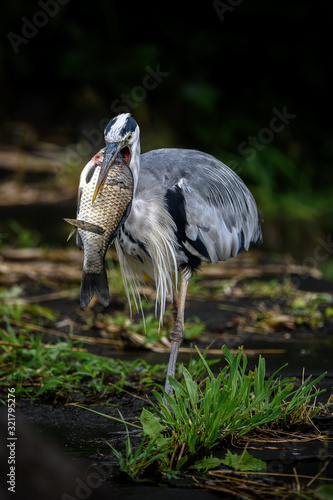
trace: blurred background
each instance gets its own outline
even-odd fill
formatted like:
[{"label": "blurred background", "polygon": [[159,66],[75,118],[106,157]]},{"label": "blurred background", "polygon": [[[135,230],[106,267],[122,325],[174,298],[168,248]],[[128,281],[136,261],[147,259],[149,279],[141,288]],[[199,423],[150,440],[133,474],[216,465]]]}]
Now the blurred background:
[{"label": "blurred background", "polygon": [[291,254],[299,263],[314,267],[319,266],[327,278],[333,279],[332,184],[332,120],[330,111],[331,89],[329,78],[332,60],[330,37],[333,5],[328,2],[319,3],[281,0],[277,2],[238,0],[156,4],[152,8],[142,2],[126,3],[103,0],[75,2],[71,0],[16,0],[6,3],[5,14],[1,18],[2,31],[0,55],[1,82],[0,171],[0,241],[1,245],[55,247],[75,244],[65,242],[69,228],[61,217],[74,217],[78,178],[83,165],[103,144],[103,129],[110,118],[121,112],[130,112],[140,125],[142,152],[161,147],[180,147],[197,149],[213,154],[236,171],[251,189],[264,216],[264,251]]}]

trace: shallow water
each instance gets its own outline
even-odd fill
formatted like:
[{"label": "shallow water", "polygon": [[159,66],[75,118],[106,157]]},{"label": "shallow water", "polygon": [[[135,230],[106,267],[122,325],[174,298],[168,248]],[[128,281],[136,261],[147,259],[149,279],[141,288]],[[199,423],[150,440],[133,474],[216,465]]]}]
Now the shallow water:
[{"label": "shallow water", "polygon": [[[237,314],[237,307],[255,309],[257,299],[228,297],[218,301],[203,300],[189,297],[185,317],[197,316],[206,323],[207,329],[201,337],[192,343],[195,357],[195,343],[202,348],[209,346],[219,350],[224,343],[232,350],[242,344],[247,351],[248,368],[253,368],[258,361],[259,352],[265,357],[267,374],[271,374],[283,365],[289,363],[279,374],[283,377],[296,377],[296,385],[301,383],[304,367],[306,376],[311,375],[316,377],[327,371],[327,375],[318,387],[327,389],[326,395],[320,395],[320,401],[326,401],[332,389],[333,375],[333,350],[332,323],[325,324],[323,328],[312,330],[308,327],[298,327],[293,330],[287,329],[266,334],[253,333],[253,329],[238,334],[237,322],[232,323]],[[27,424],[31,424],[42,441],[40,446],[52,455],[55,448],[60,448],[60,462],[64,461],[68,470],[73,463],[84,479],[93,464],[105,464],[117,471],[117,461],[110,452],[107,442],[111,442],[116,448],[124,450],[125,433],[122,425],[87,411],[67,405],[32,403],[21,401],[17,413],[23,433],[29,436],[31,431],[24,429]],[[270,471],[293,475],[294,466],[298,475],[316,475],[323,463],[321,458],[333,456],[333,450],[320,443],[297,444],[288,442],[270,448],[263,446],[259,449],[247,449],[258,458],[267,460]],[[214,492],[200,490],[189,484],[190,480],[162,480],[159,476],[155,485],[117,484],[113,478],[92,492],[89,498],[155,498],[157,494],[160,498],[170,498],[170,494],[176,498],[206,499],[217,498]],[[28,276],[27,281],[19,284],[25,287],[26,297],[31,293],[37,296],[40,304],[54,309],[59,315],[59,326],[62,322],[68,327],[68,317],[74,322],[74,333],[100,337],[99,328],[93,327],[91,331],[81,329],[86,325],[78,306],[78,297],[65,298],[58,296],[53,302],[48,296],[44,303],[42,296],[65,285],[61,281],[39,288],[41,284],[32,277],[30,260],[25,256],[21,261],[11,254],[7,259],[15,265],[15,257],[20,263],[19,271],[14,267],[10,276]],[[111,393],[108,405],[88,405],[98,410],[117,417],[120,408],[126,420],[140,415],[144,402],[127,395],[115,396]],[[132,347],[122,353],[115,353],[112,346],[88,346],[102,356],[115,356],[125,360],[143,358],[150,364],[168,363],[168,353],[159,353]],[[327,290],[327,284],[320,280],[307,281],[303,279],[302,285],[310,284],[313,290],[332,291],[332,287]],[[190,358],[189,352],[180,352],[179,361],[187,365]],[[43,475],[43,467],[52,466],[52,459],[47,459],[38,465]],[[22,470],[26,469],[33,457],[22,457]],[[101,309],[97,303],[90,312],[91,318],[95,318]],[[222,447],[214,449],[214,454],[223,457],[226,450]],[[80,277],[79,261],[69,260],[71,266],[76,267]],[[216,371],[226,363],[222,361],[211,368]],[[325,473],[333,478],[332,464]],[[231,312],[225,309],[231,302],[235,309]],[[40,265],[41,256],[31,261]],[[239,260],[244,263],[244,268],[248,269],[248,261]],[[183,347],[190,348],[190,342],[184,342]],[[35,449],[34,440],[30,448],[33,454]],[[57,255],[52,269],[57,269]],[[114,314],[115,309],[110,309],[105,313]],[[51,337],[44,342],[53,342],[55,338]],[[294,479],[283,478],[292,484]],[[65,262],[66,256],[62,256],[61,262]],[[207,358],[218,357],[215,353]],[[53,278],[49,272],[47,279]]]},{"label": "shallow water", "polygon": [[[59,447],[64,461],[68,460],[78,468],[82,477],[86,477],[93,464],[105,467],[114,474],[118,469],[118,463],[107,444],[108,441],[119,450],[124,450],[125,431],[122,425],[98,415],[72,406],[63,406],[55,407],[27,403],[21,405],[19,413],[23,425],[31,423],[43,439],[43,446]],[[283,341],[269,341],[249,340],[244,344],[245,349],[259,350],[264,348],[277,349],[285,349],[283,353],[265,353],[266,369],[269,374],[287,362],[288,366],[280,373],[282,377],[295,376],[300,383],[303,367],[306,367],[305,375],[317,376],[327,369],[328,374],[318,387],[327,389],[327,393],[319,399],[325,402],[332,386],[333,377],[332,356],[332,338],[325,336],[303,339],[290,339]],[[285,441],[281,443],[269,443],[249,444],[247,450],[255,457],[267,462],[267,470],[272,476],[272,485],[281,480],[295,489],[295,470],[301,487],[305,487],[309,480],[319,472],[327,460],[333,457],[333,443],[314,441],[301,443]],[[168,499],[172,493],[174,499],[208,500],[216,498],[214,491],[203,491],[193,486],[193,481],[190,477],[177,480],[159,480],[156,484],[123,483],[113,477],[105,481],[102,486],[93,491],[101,499],[112,493],[112,498],[140,498],[148,500],[156,498],[156,494],[162,499]],[[125,419],[140,415],[143,406],[147,406],[144,402],[130,397],[126,398],[114,397],[107,406],[90,405],[97,410],[112,415],[118,415],[116,409],[120,409]],[[141,357],[151,364],[167,362],[168,355],[149,351],[136,352],[117,355],[124,360],[132,360]],[[248,367],[253,368],[258,359],[258,354],[248,354]],[[227,451],[223,446],[213,449],[214,455],[222,459]],[[333,478],[333,460],[324,471],[323,477]],[[181,353],[178,360],[187,364],[189,359],[189,353]],[[216,371],[225,364],[221,359],[221,363],[214,365],[212,370]],[[138,434],[131,433],[133,444],[138,443]],[[240,454],[243,448],[230,448]],[[330,426],[333,433],[333,417]],[[282,473],[287,476],[275,476]]]}]

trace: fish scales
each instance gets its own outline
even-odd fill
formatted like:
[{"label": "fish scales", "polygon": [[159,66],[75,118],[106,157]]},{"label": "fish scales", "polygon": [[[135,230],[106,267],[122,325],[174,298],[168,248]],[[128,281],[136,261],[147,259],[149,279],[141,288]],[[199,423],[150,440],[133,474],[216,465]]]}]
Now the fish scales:
[{"label": "fish scales", "polygon": [[[100,227],[105,231],[103,235],[95,234],[89,231],[78,229],[78,233],[82,240],[85,252],[86,267],[93,272],[98,272],[102,263],[99,257],[99,252],[105,253],[113,237],[133,196],[133,178],[129,167],[125,164],[115,162],[109,172],[99,194],[93,204],[92,199],[100,169],[100,166],[97,165],[90,182],[86,183],[84,174],[83,179],[80,183],[81,194],[78,214],[77,218]],[[95,248],[99,250],[95,254]]]},{"label": "fish scales", "polygon": [[128,215],[130,205],[133,195],[133,178],[132,173],[123,156],[119,154],[114,161],[107,175],[104,183],[94,202],[92,201],[105,150],[101,150],[85,167],[82,172],[80,178],[77,216],[77,220],[67,219],[69,223],[73,224],[78,230],[77,242],[79,247],[84,250],[84,257],[80,296],[81,306],[86,309],[95,291],[103,304],[108,305],[110,299],[105,266],[105,258],[106,252],[116,236],[121,225]]}]

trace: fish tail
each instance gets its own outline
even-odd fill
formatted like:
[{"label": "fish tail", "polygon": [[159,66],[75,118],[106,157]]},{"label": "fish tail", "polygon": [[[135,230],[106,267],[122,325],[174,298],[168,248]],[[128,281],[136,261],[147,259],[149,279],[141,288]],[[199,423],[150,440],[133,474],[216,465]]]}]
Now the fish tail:
[{"label": "fish tail", "polygon": [[104,306],[108,306],[110,302],[110,297],[106,271],[105,269],[100,273],[88,273],[83,270],[82,275],[81,282],[80,299],[81,308],[86,309],[90,302],[95,292],[96,292],[97,296],[100,301]]}]

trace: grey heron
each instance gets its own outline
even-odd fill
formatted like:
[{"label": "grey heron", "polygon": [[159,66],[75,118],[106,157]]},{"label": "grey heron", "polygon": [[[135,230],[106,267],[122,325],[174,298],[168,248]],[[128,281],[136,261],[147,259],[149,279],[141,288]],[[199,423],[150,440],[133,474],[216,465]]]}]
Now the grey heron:
[{"label": "grey heron", "polygon": [[[253,196],[238,175],[213,156],[196,150],[182,149],[158,149],[140,155],[140,137],[139,126],[128,112],[114,117],[105,128],[104,135],[106,144],[93,198],[95,200],[117,155],[121,152],[128,162],[134,181],[133,198],[128,216],[119,228],[115,243],[127,296],[132,292],[135,302],[139,307],[143,273],[150,275],[156,282],[156,315],[159,309],[161,320],[164,314],[167,297],[171,297],[174,303],[175,318],[174,327],[170,334],[171,347],[165,387],[166,393],[172,394],[169,376],[174,377],[178,353],[184,330],[184,310],[188,283],[194,272],[199,269],[202,262],[216,264],[238,254],[244,249],[248,250],[251,243],[262,242],[260,215]],[[179,276],[179,293],[176,277]]]}]

